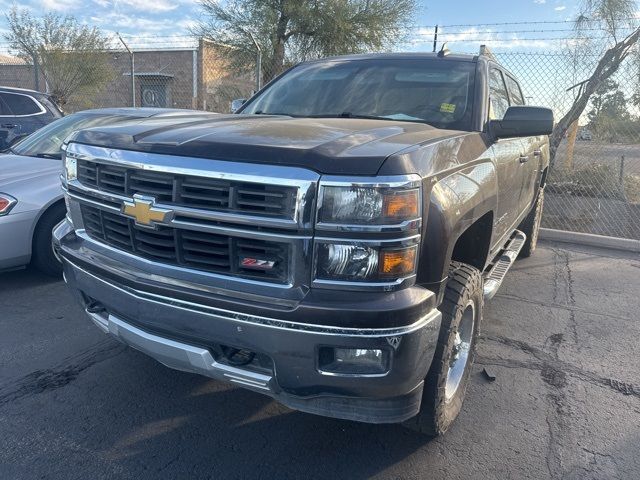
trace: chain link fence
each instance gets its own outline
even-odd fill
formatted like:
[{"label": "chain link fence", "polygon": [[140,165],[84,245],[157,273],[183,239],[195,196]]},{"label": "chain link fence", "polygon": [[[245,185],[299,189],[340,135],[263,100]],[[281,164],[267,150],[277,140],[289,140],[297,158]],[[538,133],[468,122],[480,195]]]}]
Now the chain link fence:
[{"label": "chain link fence", "polygon": [[[640,102],[638,68],[630,62],[623,66],[592,100],[583,115],[560,145],[549,174],[543,227],[627,238],[640,239],[640,110],[636,102]],[[72,112],[90,108],[135,106],[198,109],[224,113],[229,112],[232,99],[250,98],[258,86],[281,72],[271,70],[269,62],[262,61],[259,51],[242,51],[204,40],[185,40],[177,42],[147,37],[137,44],[133,41],[129,52],[125,47],[103,52],[108,73],[96,81],[77,89],[65,100],[64,111]],[[578,62],[571,54],[542,51],[516,52],[505,48],[494,52],[497,59],[521,81],[528,104],[552,107],[558,119],[571,107],[576,92],[568,88],[589,78],[598,59],[597,55],[583,55]],[[51,87],[44,75],[29,62],[7,55],[0,55],[0,85],[45,90]]]},{"label": "chain link fence", "polygon": [[[594,96],[579,121],[570,128],[558,149],[549,174],[545,198],[543,227],[627,238],[640,239],[640,107],[638,103],[638,65],[628,61]],[[569,53],[564,54],[503,52],[496,54],[498,61],[520,78],[529,104],[553,107],[556,118],[563,116],[572,106],[577,91],[571,87],[589,78],[599,59],[597,55],[584,56],[578,61]]]}]

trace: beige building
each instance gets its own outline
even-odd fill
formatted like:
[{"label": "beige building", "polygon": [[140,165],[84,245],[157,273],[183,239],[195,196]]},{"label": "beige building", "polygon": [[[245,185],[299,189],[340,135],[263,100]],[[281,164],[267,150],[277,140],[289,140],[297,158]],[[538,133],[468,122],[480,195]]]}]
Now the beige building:
[{"label": "beige building", "polygon": [[[196,48],[134,49],[134,82],[132,82],[131,57],[125,50],[107,51],[111,65],[112,76],[104,87],[71,97],[64,110],[71,112],[91,108],[120,107],[131,106],[133,102],[132,90],[135,90],[135,105],[140,107],[191,108],[222,112],[228,112],[231,100],[235,98],[246,98],[254,91],[255,77],[251,64],[252,59],[248,58],[247,67],[248,73],[238,73],[238,68],[231,69],[228,60],[222,54],[221,46],[201,40]],[[41,74],[37,86],[33,66],[15,57],[0,55],[0,85],[4,86],[46,90],[46,82]]]}]

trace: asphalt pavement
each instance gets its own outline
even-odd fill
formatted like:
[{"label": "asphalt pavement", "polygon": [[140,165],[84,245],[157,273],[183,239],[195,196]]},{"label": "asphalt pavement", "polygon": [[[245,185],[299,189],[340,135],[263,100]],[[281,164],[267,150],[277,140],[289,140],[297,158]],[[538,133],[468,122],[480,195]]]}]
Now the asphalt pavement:
[{"label": "asphalt pavement", "polygon": [[82,313],[61,281],[47,280],[31,270],[0,274],[0,479],[165,479],[403,478],[623,479],[640,478],[640,321],[640,259],[637,254],[543,242],[533,258],[517,262],[497,296],[487,305],[478,359],[461,416],[446,436],[431,440],[396,425],[377,426],[323,418],[286,409],[264,396],[202,377],[171,370],[101,333]]}]

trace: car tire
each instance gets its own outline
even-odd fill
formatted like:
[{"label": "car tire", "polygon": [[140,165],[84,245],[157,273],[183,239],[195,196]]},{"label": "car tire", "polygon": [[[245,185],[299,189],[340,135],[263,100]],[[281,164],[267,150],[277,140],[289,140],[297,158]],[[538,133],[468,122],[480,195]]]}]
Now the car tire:
[{"label": "car tire", "polygon": [[52,246],[52,230],[65,218],[65,208],[64,204],[54,204],[41,216],[35,229],[32,244],[32,265],[41,272],[47,275],[58,277],[62,275],[62,265],[54,254]]},{"label": "car tire", "polygon": [[522,258],[529,258],[535,251],[537,244],[541,222],[544,204],[544,188],[541,187],[538,192],[535,204],[525,219],[524,219],[519,228],[526,236],[526,240],[520,252],[519,257]]},{"label": "car tire", "polygon": [[476,346],[483,310],[483,280],[480,272],[475,268],[464,263],[452,262],[441,307],[442,319],[437,347],[430,369],[425,380],[421,407],[417,416],[405,422],[405,426],[426,435],[433,436],[440,436],[449,429],[461,411],[475,356]]}]

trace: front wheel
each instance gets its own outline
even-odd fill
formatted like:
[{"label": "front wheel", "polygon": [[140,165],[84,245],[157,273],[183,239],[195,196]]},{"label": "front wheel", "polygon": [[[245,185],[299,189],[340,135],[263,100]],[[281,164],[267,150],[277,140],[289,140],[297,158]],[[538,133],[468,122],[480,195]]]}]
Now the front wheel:
[{"label": "front wheel", "polygon": [[452,262],[443,300],[441,305],[442,321],[438,343],[431,367],[426,377],[421,407],[417,416],[405,422],[405,426],[431,436],[437,436],[446,432],[457,418],[462,406],[470,376],[475,355],[477,339],[483,311],[483,281],[480,272],[475,268],[464,263]]},{"label": "front wheel", "polygon": [[32,264],[41,272],[49,276],[58,277],[62,275],[62,265],[55,256],[52,245],[52,229],[65,218],[65,208],[64,204],[55,204],[47,210],[37,224],[34,234],[32,246]]}]

